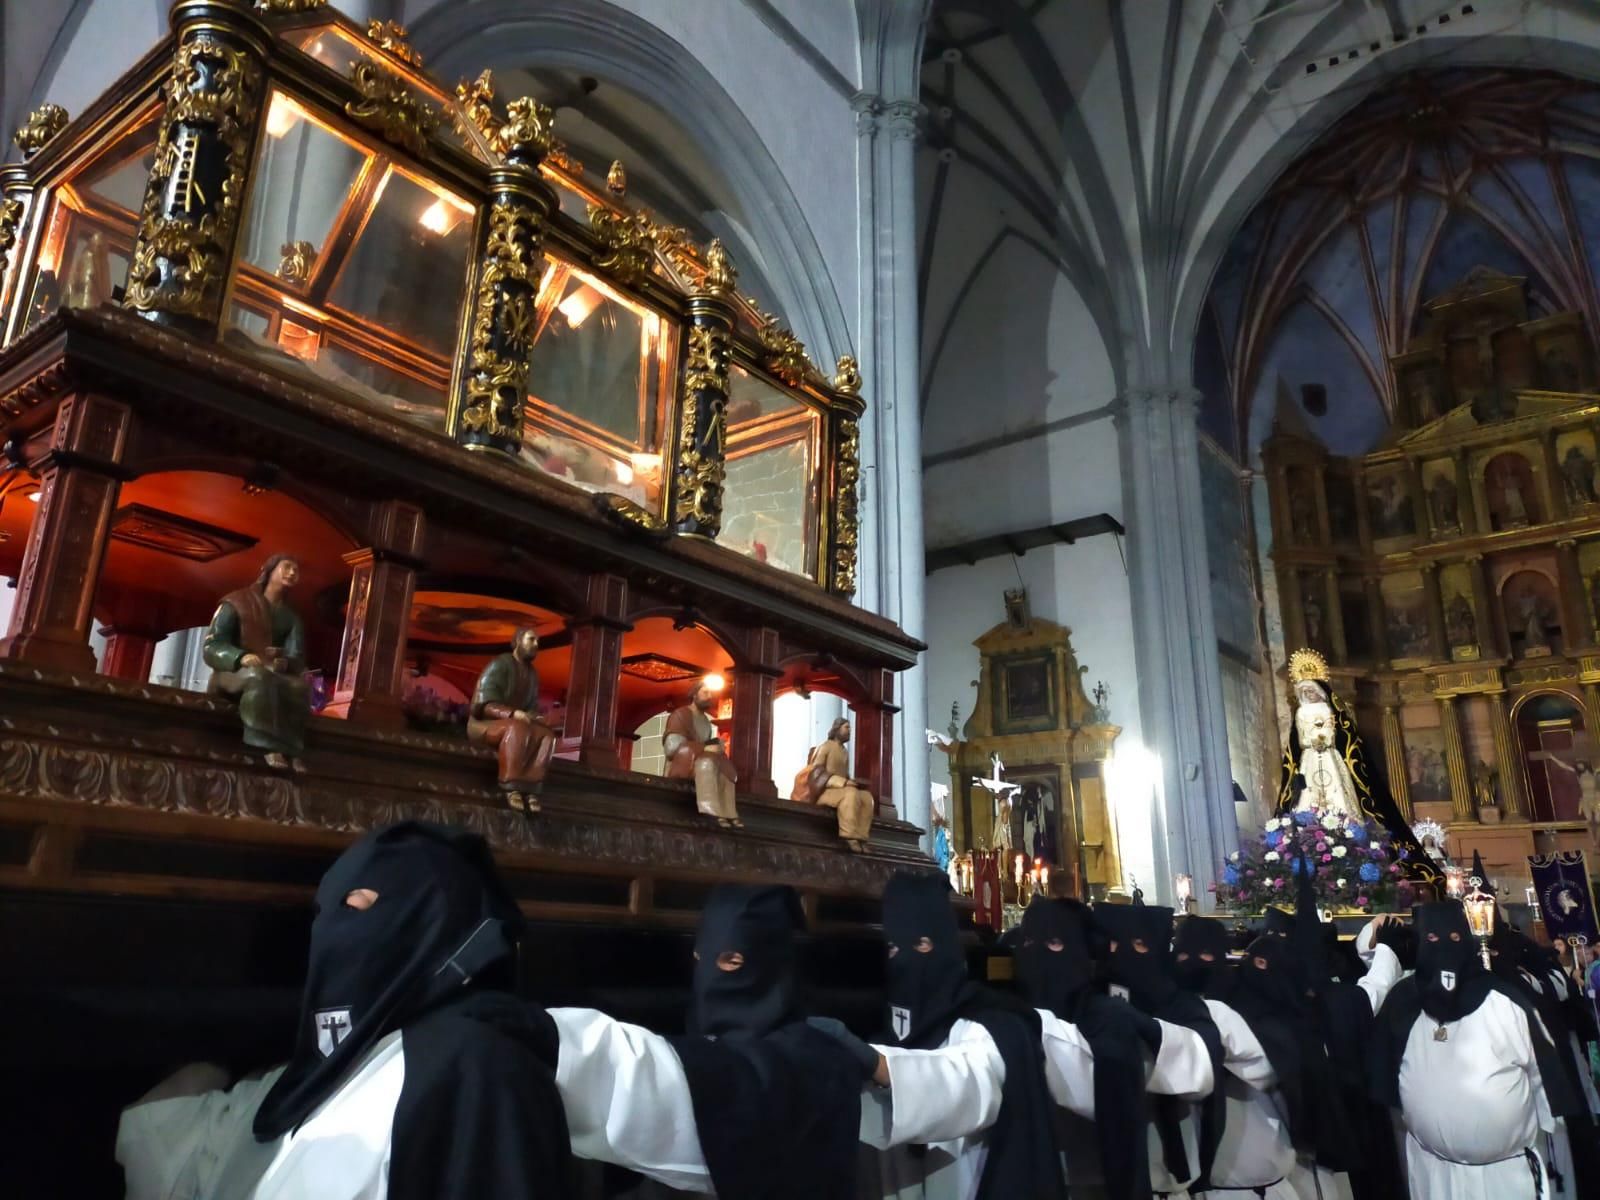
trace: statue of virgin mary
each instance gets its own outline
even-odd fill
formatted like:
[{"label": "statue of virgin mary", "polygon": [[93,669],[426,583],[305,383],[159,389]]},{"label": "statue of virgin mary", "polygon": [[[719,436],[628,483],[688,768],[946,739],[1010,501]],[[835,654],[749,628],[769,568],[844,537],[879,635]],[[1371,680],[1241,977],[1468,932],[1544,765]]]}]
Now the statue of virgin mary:
[{"label": "statue of virgin mary", "polygon": [[1340,701],[1329,684],[1327,663],[1318,652],[1303,648],[1290,656],[1289,675],[1296,705],[1283,765],[1277,815],[1314,808],[1324,813],[1337,812],[1355,820],[1372,821],[1386,831],[1392,850],[1409,852],[1401,864],[1414,880],[1439,880],[1440,874],[1400,812],[1381,777],[1373,772],[1352,713]]}]

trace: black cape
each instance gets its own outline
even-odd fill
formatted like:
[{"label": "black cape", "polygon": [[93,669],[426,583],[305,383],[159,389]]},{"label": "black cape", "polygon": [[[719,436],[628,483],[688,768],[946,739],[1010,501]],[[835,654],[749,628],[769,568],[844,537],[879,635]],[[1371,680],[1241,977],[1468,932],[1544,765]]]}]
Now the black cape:
[{"label": "black cape", "polygon": [[[1035,1011],[1018,1001],[969,981],[959,932],[951,906],[948,881],[941,875],[900,873],[891,878],[883,897],[884,937],[893,950],[886,967],[886,989],[890,1012],[888,1042],[913,1049],[931,1049],[943,1046],[955,1021],[967,1019],[983,1026],[993,1040],[1006,1068],[999,1113],[986,1133],[988,1149],[976,1194],[978,1200],[1014,1200],[1018,1197],[1065,1200],[1066,1187],[1056,1135],[1053,1104],[1044,1075],[1041,1025]],[[925,937],[932,946],[926,953],[916,949]]]}]

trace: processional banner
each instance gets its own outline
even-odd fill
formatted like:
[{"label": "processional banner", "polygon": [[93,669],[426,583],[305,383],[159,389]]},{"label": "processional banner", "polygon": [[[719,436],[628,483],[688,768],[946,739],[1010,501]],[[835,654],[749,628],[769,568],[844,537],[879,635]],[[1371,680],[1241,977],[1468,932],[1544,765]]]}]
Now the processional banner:
[{"label": "processional banner", "polygon": [[1597,926],[1595,901],[1583,850],[1528,857],[1533,883],[1546,929],[1552,938],[1560,937],[1575,945],[1593,947],[1600,943],[1600,926]]}]

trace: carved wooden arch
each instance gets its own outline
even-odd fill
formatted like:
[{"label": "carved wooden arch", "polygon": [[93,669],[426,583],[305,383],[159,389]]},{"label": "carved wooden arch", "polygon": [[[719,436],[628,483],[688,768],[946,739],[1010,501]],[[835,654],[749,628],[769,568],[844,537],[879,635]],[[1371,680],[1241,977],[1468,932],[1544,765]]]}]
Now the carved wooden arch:
[{"label": "carved wooden arch", "polygon": [[527,569],[519,567],[501,574],[491,572],[471,573],[421,571],[416,579],[416,590],[461,592],[490,598],[532,604],[548,609],[569,624],[583,615],[586,575],[552,564],[540,563],[537,578],[532,578]]},{"label": "carved wooden arch", "polygon": [[[807,691],[838,696],[853,707],[876,704],[870,684],[857,669],[842,661],[832,659],[825,668],[837,675],[842,682],[836,686],[825,682],[813,683],[807,680],[805,684]],[[775,665],[783,672],[776,690],[779,695],[799,688],[799,681],[791,680],[793,669],[802,665],[815,666],[815,660],[823,656],[817,652],[799,651],[782,656]]]},{"label": "carved wooden arch", "polygon": [[729,654],[735,671],[751,666],[748,631],[727,624],[720,618],[683,605],[652,602],[643,607],[630,610],[624,619],[630,627],[647,618],[667,618],[675,621],[687,615],[692,618],[685,624],[698,627],[710,636]]}]

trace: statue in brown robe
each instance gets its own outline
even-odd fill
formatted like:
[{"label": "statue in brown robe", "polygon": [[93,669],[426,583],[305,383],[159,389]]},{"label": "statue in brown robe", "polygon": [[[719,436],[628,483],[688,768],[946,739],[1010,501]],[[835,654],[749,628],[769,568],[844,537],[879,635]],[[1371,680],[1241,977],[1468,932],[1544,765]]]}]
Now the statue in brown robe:
[{"label": "statue in brown robe", "polygon": [[738,775],[709,715],[716,705],[716,694],[701,680],[694,685],[688,703],[669,714],[664,732],[663,747],[667,760],[665,777],[672,779],[693,779],[698,811],[715,819],[722,828],[744,828],[737,814],[735,785]]},{"label": "statue in brown robe", "polygon": [[864,851],[876,804],[864,780],[851,779],[849,757],[845,747],[852,730],[847,718],[838,718],[833,723],[826,739],[812,751],[807,765],[797,776],[791,797],[793,801],[814,803],[836,809],[840,836],[851,850],[858,853]]},{"label": "statue in brown robe", "polygon": [[277,554],[267,559],[253,584],[222,597],[203,643],[203,659],[213,671],[207,691],[237,698],[246,744],[264,751],[268,765],[303,770],[304,732],[310,713],[310,691],[304,679],[304,631],[300,618],[286,603],[286,593],[299,581],[300,565],[291,555]]},{"label": "statue in brown robe", "polygon": [[533,663],[539,644],[537,632],[529,626],[516,631],[510,651],[493,658],[477,679],[467,724],[468,740],[496,748],[499,786],[511,806],[531,813],[540,810],[537,798],[554,745],[554,730],[538,717],[539,679]]}]

